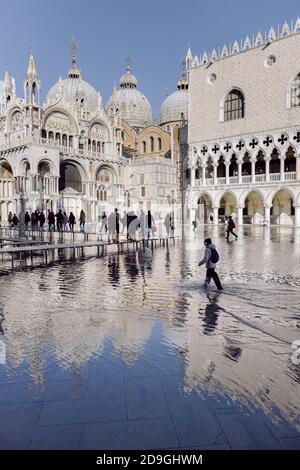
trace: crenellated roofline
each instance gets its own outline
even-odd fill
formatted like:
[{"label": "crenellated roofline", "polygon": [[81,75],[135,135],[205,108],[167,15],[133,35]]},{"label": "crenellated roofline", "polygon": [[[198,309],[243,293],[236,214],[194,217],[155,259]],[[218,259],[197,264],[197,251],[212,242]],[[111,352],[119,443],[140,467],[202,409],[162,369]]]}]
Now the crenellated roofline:
[{"label": "crenellated roofline", "polygon": [[190,48],[185,59],[186,67],[188,69],[200,66],[207,66],[216,61],[259,47],[267,46],[273,42],[284,38],[290,36],[300,33],[300,17],[298,17],[296,21],[293,21],[289,24],[285,21],[281,27],[279,24],[277,28],[271,27],[270,30],[263,33],[259,32],[251,38],[248,35],[246,38],[239,41],[234,41],[233,44],[225,45],[217,50],[214,48],[210,53],[205,51],[201,54],[193,56],[190,50]]}]

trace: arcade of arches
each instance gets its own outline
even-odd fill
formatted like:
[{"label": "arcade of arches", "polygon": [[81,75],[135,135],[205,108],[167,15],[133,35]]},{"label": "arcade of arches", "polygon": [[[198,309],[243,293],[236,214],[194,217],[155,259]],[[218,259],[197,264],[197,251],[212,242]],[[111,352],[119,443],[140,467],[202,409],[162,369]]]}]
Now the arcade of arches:
[{"label": "arcade of arches", "polygon": [[226,216],[231,215],[239,225],[246,224],[254,224],[260,225],[264,224],[281,225],[298,225],[300,222],[300,206],[295,204],[293,196],[288,189],[279,189],[266,201],[263,195],[258,191],[254,190],[250,191],[242,199],[236,196],[231,192],[227,191],[221,197],[218,203],[215,203],[213,197],[206,193],[200,194],[195,211],[195,219],[200,223],[212,223],[216,224],[224,222]]}]

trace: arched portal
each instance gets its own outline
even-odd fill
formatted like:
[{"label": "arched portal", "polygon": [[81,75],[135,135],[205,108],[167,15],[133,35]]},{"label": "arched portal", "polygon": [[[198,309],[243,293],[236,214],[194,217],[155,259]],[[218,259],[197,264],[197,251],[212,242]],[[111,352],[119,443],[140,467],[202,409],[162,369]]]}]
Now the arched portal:
[{"label": "arched portal", "polygon": [[293,225],[294,221],[294,204],[293,199],[289,191],[285,190],[286,189],[281,189],[274,195],[272,201],[271,214],[271,218],[270,220],[271,224]]},{"label": "arched portal", "polygon": [[246,196],[245,200],[243,212],[243,224],[261,224],[264,220],[264,207],[263,200],[260,194],[256,191],[252,191]]},{"label": "arched portal", "polygon": [[67,188],[71,188],[81,193],[82,191],[82,180],[80,172],[76,163],[70,162],[62,162],[60,166],[59,190],[59,192]]},{"label": "arched portal", "polygon": [[212,214],[212,201],[209,195],[206,194],[202,194],[199,198],[197,203],[197,207],[195,217],[199,224],[200,223],[209,223],[210,218],[210,214]]},{"label": "arched portal", "polygon": [[6,223],[8,218],[8,212],[14,210],[12,206],[13,186],[13,172],[11,166],[6,160],[0,162],[0,200],[0,214],[2,223]]},{"label": "arched portal", "polygon": [[219,216],[223,219],[226,215],[227,217],[230,215],[234,217],[237,213],[237,208],[236,199],[234,195],[233,194],[229,192],[225,192],[221,198],[220,200],[219,209]]}]

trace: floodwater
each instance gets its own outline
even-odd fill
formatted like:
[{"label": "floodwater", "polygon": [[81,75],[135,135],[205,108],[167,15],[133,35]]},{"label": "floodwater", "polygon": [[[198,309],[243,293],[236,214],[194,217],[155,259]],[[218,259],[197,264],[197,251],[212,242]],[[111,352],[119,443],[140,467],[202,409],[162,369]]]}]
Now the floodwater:
[{"label": "floodwater", "polygon": [[[240,229],[238,241],[226,242],[222,228],[206,227],[205,233],[186,241],[155,248],[152,263],[142,263],[135,252],[115,254],[73,262],[58,263],[51,267],[22,271],[0,277],[1,288],[0,307],[0,449],[55,449],[194,448],[209,449],[300,448],[300,354],[291,345],[300,338],[300,230],[286,227],[266,229],[258,227]],[[203,236],[212,236],[221,256],[218,270],[224,286],[224,292],[218,293],[212,284],[208,292],[202,286],[206,269],[197,265],[203,252]]]}]

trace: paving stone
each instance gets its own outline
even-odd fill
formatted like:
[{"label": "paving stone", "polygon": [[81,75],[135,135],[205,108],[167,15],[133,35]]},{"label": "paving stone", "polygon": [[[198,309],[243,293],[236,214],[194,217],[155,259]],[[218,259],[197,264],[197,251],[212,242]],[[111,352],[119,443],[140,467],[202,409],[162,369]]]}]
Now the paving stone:
[{"label": "paving stone", "polygon": [[186,396],[178,394],[178,395],[171,394],[166,396],[175,427],[181,446],[196,446],[211,445],[215,444],[222,432],[221,428],[214,415],[203,403],[199,396],[195,394],[186,395]]},{"label": "paving stone", "polygon": [[34,430],[31,442],[30,448],[33,450],[74,450],[79,449],[81,430],[81,424],[71,425],[47,426],[37,426]]},{"label": "paving stone", "polygon": [[82,429],[82,435],[80,449],[165,449],[178,447],[178,441],[172,421],[164,418],[165,419],[157,419],[137,420],[109,423],[103,423],[83,424]]},{"label": "paving stone", "polygon": [[279,442],[274,437],[260,417],[254,414],[252,415],[247,415],[242,412],[232,411],[234,412],[223,413],[220,409],[220,412],[216,411],[216,417],[222,429],[226,436],[229,443],[233,449],[244,449],[242,450],[250,449],[263,449],[267,450],[276,449],[280,449]]},{"label": "paving stone", "polygon": [[39,419],[42,405],[38,403],[24,403],[22,404],[8,404],[1,406],[0,433],[0,449],[4,450],[4,449],[8,450],[27,449],[29,448],[34,428],[37,426]]},{"label": "paving stone", "polygon": [[126,398],[128,417],[129,419],[148,418],[150,419],[155,418],[170,417],[165,394],[164,395],[159,379],[154,377],[144,376],[146,377],[134,377],[126,379]]},{"label": "paving stone", "polygon": [[40,421],[39,425],[69,424],[110,421],[120,421],[126,419],[126,413],[125,400],[118,398],[101,398],[103,399],[91,400],[78,400],[68,401],[46,402],[43,405]]},{"label": "paving stone", "polygon": [[280,443],[282,448],[286,450],[300,450],[300,436],[298,437],[290,438],[280,439]]}]

